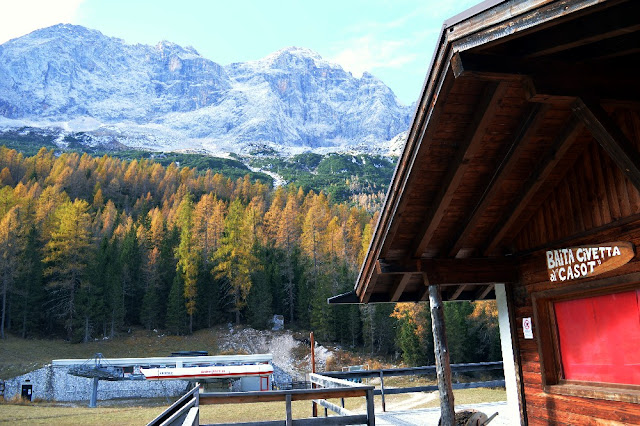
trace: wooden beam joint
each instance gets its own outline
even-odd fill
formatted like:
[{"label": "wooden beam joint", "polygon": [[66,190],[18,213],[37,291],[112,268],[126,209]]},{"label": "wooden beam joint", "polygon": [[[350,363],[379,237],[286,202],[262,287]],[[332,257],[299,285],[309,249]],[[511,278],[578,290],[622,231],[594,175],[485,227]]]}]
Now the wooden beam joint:
[{"label": "wooden beam joint", "polygon": [[578,98],[573,103],[571,107],[574,114],[585,126],[622,172],[633,184],[640,192],[640,155],[618,126],[598,103],[592,101],[588,101]]}]

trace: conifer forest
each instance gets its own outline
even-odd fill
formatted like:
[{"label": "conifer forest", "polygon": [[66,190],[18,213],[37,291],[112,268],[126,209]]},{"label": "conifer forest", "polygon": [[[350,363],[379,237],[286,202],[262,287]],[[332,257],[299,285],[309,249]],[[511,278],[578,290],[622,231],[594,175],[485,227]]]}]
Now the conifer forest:
[{"label": "conifer forest", "polygon": [[[25,338],[62,338],[77,343],[115,336],[133,327],[162,330],[176,335],[231,322],[269,329],[273,314],[284,315],[286,328],[314,331],[316,339],[362,350],[373,355],[400,355],[409,366],[433,364],[431,327],[426,304],[398,304],[329,306],[326,298],[352,290],[377,217],[354,204],[334,202],[329,196],[290,185],[276,188],[247,176],[234,180],[212,171],[157,163],[151,159],[129,160],[71,152],[59,153],[43,148],[31,156],[0,146],[0,256],[1,338],[8,333]],[[489,302],[455,302],[444,306],[452,362],[473,362],[501,359],[495,306]]]}]

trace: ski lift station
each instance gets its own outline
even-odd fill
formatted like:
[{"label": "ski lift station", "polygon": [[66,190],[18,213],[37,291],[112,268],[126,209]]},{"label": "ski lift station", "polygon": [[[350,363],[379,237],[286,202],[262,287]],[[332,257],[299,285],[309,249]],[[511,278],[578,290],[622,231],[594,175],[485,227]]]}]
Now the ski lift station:
[{"label": "ski lift station", "polygon": [[49,366],[5,382],[5,397],[24,394],[24,389],[31,391],[28,399],[67,401],[90,400],[89,406],[95,406],[98,399],[178,396],[196,383],[202,385],[203,390],[210,392],[221,391],[265,391],[271,389],[273,371],[272,354],[208,356],[206,352],[180,352],[167,357],[123,358],[104,358],[101,353],[90,359],[63,359],[53,360]]}]

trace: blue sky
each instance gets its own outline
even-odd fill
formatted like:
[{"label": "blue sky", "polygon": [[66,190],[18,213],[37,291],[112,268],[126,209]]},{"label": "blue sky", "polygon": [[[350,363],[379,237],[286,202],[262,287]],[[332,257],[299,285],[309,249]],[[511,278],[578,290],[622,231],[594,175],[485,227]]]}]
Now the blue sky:
[{"label": "blue sky", "polygon": [[295,46],[311,48],[327,59],[338,63],[358,77],[367,70],[388,84],[404,104],[410,104],[417,99],[444,20],[476,4],[479,0],[327,0],[320,1],[296,0],[1,0],[3,12],[0,16],[0,43],[40,28],[62,22],[77,24],[98,30],[108,36],[121,38],[130,43],[155,44],[162,40],[168,40],[184,46],[193,46],[205,57],[223,65],[231,63],[258,59],[284,47]]}]

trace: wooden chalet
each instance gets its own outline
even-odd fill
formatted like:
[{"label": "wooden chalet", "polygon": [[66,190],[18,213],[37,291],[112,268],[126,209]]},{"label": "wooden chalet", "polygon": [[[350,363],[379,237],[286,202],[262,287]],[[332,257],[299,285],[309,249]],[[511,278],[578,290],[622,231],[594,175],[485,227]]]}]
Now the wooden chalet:
[{"label": "wooden chalet", "polygon": [[[640,263],[635,250],[640,241],[640,76],[636,67],[640,62],[640,1],[618,0],[491,0],[446,21],[418,102],[406,145],[398,163],[374,236],[353,292],[331,298],[329,303],[370,303],[430,300],[436,327],[441,301],[498,299],[508,397],[522,424],[640,424]],[[445,340],[436,356],[442,385],[443,419],[446,425],[448,358]]]}]

